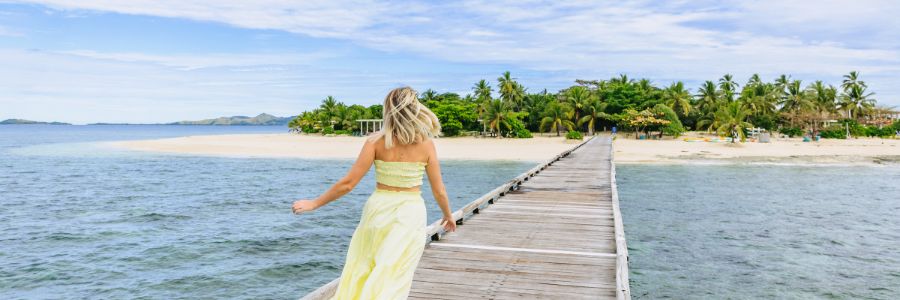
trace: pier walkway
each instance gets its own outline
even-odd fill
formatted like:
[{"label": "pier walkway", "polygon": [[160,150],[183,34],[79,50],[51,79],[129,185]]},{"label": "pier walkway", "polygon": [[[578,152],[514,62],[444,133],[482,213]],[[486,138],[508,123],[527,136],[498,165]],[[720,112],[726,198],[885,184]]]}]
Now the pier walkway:
[{"label": "pier walkway", "polygon": [[[437,223],[429,225],[427,237],[430,241],[416,270],[409,299],[629,299],[627,252],[615,184],[615,167],[612,161],[611,140],[608,136],[598,136],[552,158],[477,199],[453,214],[459,225],[456,232],[444,234]],[[326,299],[332,295],[336,285],[336,279],[302,299]]]}]

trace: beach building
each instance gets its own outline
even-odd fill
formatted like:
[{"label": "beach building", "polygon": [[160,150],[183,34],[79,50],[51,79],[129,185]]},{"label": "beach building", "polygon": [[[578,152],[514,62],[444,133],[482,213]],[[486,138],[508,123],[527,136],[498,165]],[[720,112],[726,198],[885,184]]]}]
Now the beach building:
[{"label": "beach building", "polygon": [[379,130],[383,127],[383,119],[359,119],[356,121],[360,123],[359,129],[360,127],[359,136],[365,136],[371,133],[375,132]]}]

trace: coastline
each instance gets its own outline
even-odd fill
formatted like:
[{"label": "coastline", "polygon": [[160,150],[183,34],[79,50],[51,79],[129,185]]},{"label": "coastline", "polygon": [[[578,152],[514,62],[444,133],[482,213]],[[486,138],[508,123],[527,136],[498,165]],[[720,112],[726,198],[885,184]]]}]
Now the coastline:
[{"label": "coastline", "polygon": [[835,140],[829,139],[816,142],[804,142],[799,138],[773,138],[770,143],[745,142],[741,143],[686,142],[683,138],[658,140],[638,140],[620,135],[615,141],[615,160],[617,164],[740,164],[783,165],[863,165],[900,163],[900,140],[894,139],[863,138],[844,140]]},{"label": "coastline", "polygon": [[[267,158],[338,159],[355,159],[358,155],[365,138],[350,136],[330,136],[277,133],[275,134],[242,134],[189,136],[173,138],[125,141],[104,142],[104,144],[123,149],[148,152],[209,156]],[[562,137],[547,137],[527,139],[456,137],[435,139],[437,150],[443,160],[481,160],[542,161],[572,147],[574,142],[568,142]]]},{"label": "coastline", "polygon": [[[798,138],[777,138],[768,143],[734,143],[688,142],[683,139],[637,140],[620,134],[615,140],[615,163],[620,164],[740,164],[837,165],[891,164],[900,163],[900,140],[892,139],[863,138],[844,140],[824,140],[817,142],[803,142]],[[363,137],[306,135],[278,133],[274,134],[249,134],[205,135],[146,140],[104,142],[114,147],[137,151],[207,156],[275,158],[334,159],[355,159],[363,142]],[[555,154],[570,148],[575,141],[566,141],[563,137],[539,136],[531,139],[507,139],[463,137],[441,138],[435,140],[441,158],[448,160],[487,160],[542,161]]]}]

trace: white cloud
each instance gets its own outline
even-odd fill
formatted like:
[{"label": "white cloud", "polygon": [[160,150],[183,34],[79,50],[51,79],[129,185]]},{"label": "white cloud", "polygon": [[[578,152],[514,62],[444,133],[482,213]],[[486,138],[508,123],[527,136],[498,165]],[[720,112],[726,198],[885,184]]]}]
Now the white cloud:
[{"label": "white cloud", "polygon": [[118,61],[123,62],[149,63],[186,70],[217,67],[253,67],[279,65],[307,65],[323,59],[336,57],[339,53],[331,52],[264,54],[238,54],[214,53],[199,55],[155,55],[139,53],[108,53],[89,50],[68,50],[66,51],[57,51],[58,54],[64,54],[93,59]]},{"label": "white cloud", "polygon": [[[859,70],[876,91],[880,100],[900,104],[900,89],[893,83],[900,74],[900,42],[894,37],[900,28],[900,3],[894,1],[868,0],[851,3],[830,0],[817,2],[782,0],[745,2],[695,1],[660,2],[656,1],[603,2],[591,1],[524,1],[402,2],[360,1],[163,1],[27,0],[61,10],[109,12],[179,18],[221,23],[244,28],[280,30],[308,36],[339,39],[377,50],[428,57],[463,64],[499,64],[546,74],[547,79],[531,78],[538,84],[558,84],[562,78],[598,78],[624,73],[653,78],[662,83],[676,79],[691,82],[716,78],[725,73],[734,73],[739,79],[756,72],[769,77],[784,73],[807,79],[823,79],[835,83],[849,70]],[[188,70],[212,66],[243,67],[251,72],[275,58],[268,56],[159,57],[133,53],[105,54],[85,50],[70,54],[122,61],[149,62]],[[434,87],[440,90],[466,90],[470,82]],[[312,55],[291,60],[299,64],[319,58]],[[237,63],[224,62],[226,57]]]}]

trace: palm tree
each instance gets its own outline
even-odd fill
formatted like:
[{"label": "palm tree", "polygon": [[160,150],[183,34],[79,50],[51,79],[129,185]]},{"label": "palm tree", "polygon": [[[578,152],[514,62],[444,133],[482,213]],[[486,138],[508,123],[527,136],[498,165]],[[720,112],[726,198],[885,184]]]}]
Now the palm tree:
[{"label": "palm tree", "polygon": [[787,95],[782,101],[782,111],[787,113],[790,119],[790,124],[793,128],[797,114],[798,116],[804,110],[811,108],[813,105],[808,93],[801,88],[801,80],[793,80],[787,87]]},{"label": "palm tree", "polygon": [[698,110],[704,113],[709,112],[714,112],[720,99],[716,84],[712,81],[705,81],[705,83],[700,87],[696,96],[698,98],[697,105]]},{"label": "palm tree", "polygon": [[556,131],[558,136],[560,136],[560,129],[564,127],[571,129],[575,127],[573,122],[571,120],[573,113],[571,107],[564,103],[552,102],[548,106],[544,113],[545,116],[542,120],[539,128],[541,132],[552,130]]},{"label": "palm tree", "polygon": [[763,83],[759,75],[759,74],[754,73],[748,81],[749,82],[745,85],[745,89],[748,86],[755,86],[763,84]]},{"label": "palm tree", "polygon": [[719,109],[715,114],[717,131],[720,134],[731,134],[733,144],[738,137],[743,143],[746,139],[744,131],[748,128],[754,127],[753,125],[745,121],[750,111],[739,101],[735,101],[721,107]]},{"label": "palm tree", "polygon": [[334,97],[329,95],[325,98],[320,106],[324,113],[328,115],[332,115],[338,103],[338,102]]},{"label": "palm tree", "polygon": [[490,101],[485,113],[487,118],[485,120],[488,124],[489,129],[497,131],[497,138],[501,138],[501,126],[509,130],[512,128],[511,124],[509,120],[515,117],[513,112],[511,111],[509,103],[497,99]]},{"label": "palm tree", "polygon": [[779,93],[773,84],[763,83],[755,83],[753,84],[748,84],[742,92],[742,100],[754,116],[771,114],[775,112],[780,98]]},{"label": "palm tree", "polygon": [[420,102],[426,103],[430,101],[438,99],[437,98],[437,94],[434,90],[430,89],[426,89],[422,94],[420,100]]},{"label": "palm tree", "polygon": [[859,73],[856,71],[852,71],[848,74],[843,76],[844,79],[843,79],[841,87],[846,91],[850,89],[850,87],[854,86],[859,85],[866,87],[866,85],[864,81],[859,80]]},{"label": "palm tree", "polygon": [[594,98],[584,109],[585,110],[585,114],[582,118],[578,119],[578,126],[583,126],[586,122],[588,125],[588,135],[594,136],[594,130],[596,122],[600,119],[608,119],[608,114],[604,113],[608,103],[604,102],[598,98]]},{"label": "palm tree", "polygon": [[837,95],[837,91],[835,87],[831,86],[827,86],[820,80],[815,82],[807,88],[812,97],[813,108],[815,116],[815,120],[813,120],[813,131],[818,133],[818,122],[827,118],[836,112],[837,105],[836,101]]},{"label": "palm tree", "polygon": [[620,74],[619,77],[610,79],[610,83],[617,84],[629,84],[633,82],[633,80],[629,79],[627,75],[625,74]]},{"label": "palm tree", "polygon": [[565,91],[563,95],[564,100],[568,103],[571,108],[573,108],[574,115],[574,119],[577,120],[580,118],[580,112],[594,100],[594,94],[590,90],[583,86],[573,86]]},{"label": "palm tree", "polygon": [[732,74],[725,74],[719,81],[719,87],[723,93],[724,99],[730,102],[734,101],[734,95],[736,90],[739,86],[734,80]]},{"label": "palm tree", "polygon": [[520,109],[519,105],[521,101],[524,96],[524,88],[519,85],[511,75],[509,71],[505,71],[502,76],[498,78],[498,90],[500,94],[500,98],[504,101],[510,103],[516,109]]},{"label": "palm tree", "polygon": [[842,109],[848,111],[849,116],[848,117],[852,119],[857,119],[869,111],[875,104],[876,100],[871,98],[875,93],[865,91],[868,88],[862,84],[857,84],[849,87],[849,89],[845,91],[844,95],[842,95],[840,105]]},{"label": "palm tree", "polygon": [[474,85],[472,89],[475,95],[478,102],[483,102],[487,101],[491,99],[492,88],[486,80],[482,79]]},{"label": "palm tree", "polygon": [[691,94],[684,87],[683,83],[679,81],[674,83],[664,90],[663,97],[665,104],[674,111],[680,111],[684,117],[689,114],[691,110]]}]

